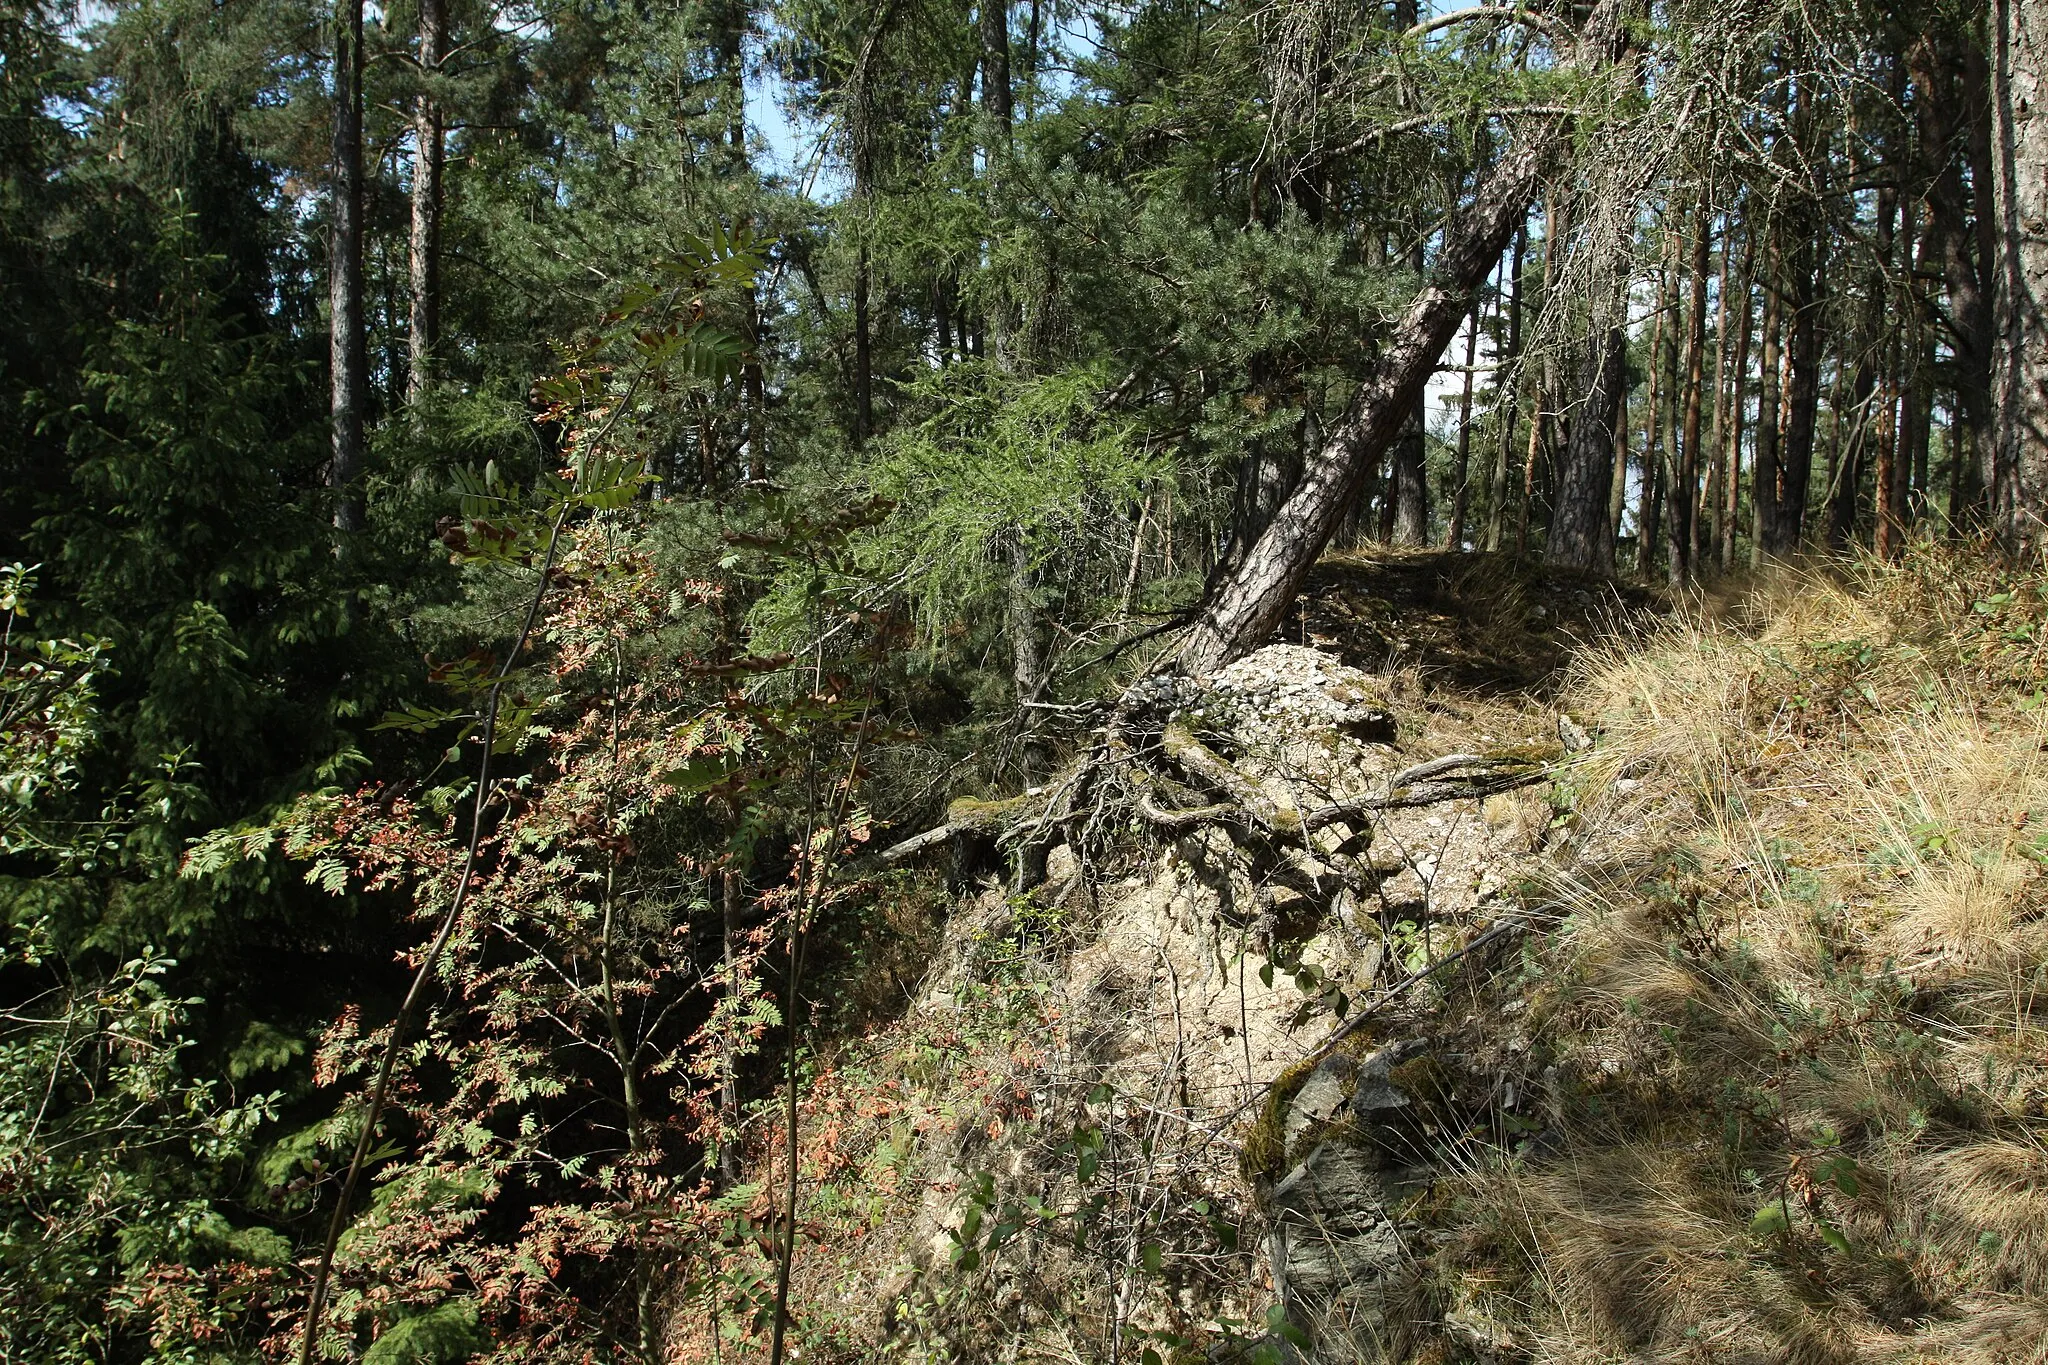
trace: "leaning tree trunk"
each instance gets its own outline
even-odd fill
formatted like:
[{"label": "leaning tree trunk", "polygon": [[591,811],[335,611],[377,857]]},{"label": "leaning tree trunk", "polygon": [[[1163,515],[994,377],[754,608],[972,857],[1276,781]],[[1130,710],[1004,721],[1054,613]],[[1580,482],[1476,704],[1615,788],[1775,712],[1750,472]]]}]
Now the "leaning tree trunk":
[{"label": "leaning tree trunk", "polygon": [[1996,0],[1993,27],[1992,103],[1997,266],[1994,299],[1993,390],[1996,408],[1994,461],[1987,481],[1993,527],[2008,550],[2037,550],[2043,542],[2043,509],[2048,497],[2048,119],[2048,70],[2048,0]]},{"label": "leaning tree trunk", "polygon": [[361,529],[364,517],[361,476],[367,367],[363,312],[362,220],[363,29],[361,0],[346,0],[334,14],[332,131],[330,181],[329,339],[331,456],[328,480],[337,497],[333,523],[344,538]]},{"label": "leaning tree trunk", "polygon": [[[1546,173],[1562,160],[1570,147],[1571,129],[1561,120],[1533,131],[1522,147],[1499,162],[1469,206],[1446,230],[1446,240],[1432,271],[1296,489],[1239,567],[1214,579],[1176,658],[1180,667],[1196,675],[1206,674],[1258,648],[1276,629],[1373,465],[1397,437],[1490,269],[1499,259]],[[1599,0],[1569,63],[1582,69],[1611,65],[1626,49],[1625,18],[1636,8],[1635,0]]]},{"label": "leaning tree trunk", "polygon": [[1560,131],[1547,129],[1503,161],[1445,247],[1430,283],[1417,295],[1383,353],[1329,433],[1315,461],[1257,541],[1230,573],[1217,576],[1178,656],[1181,667],[1197,675],[1208,673],[1260,646],[1280,623],[1298,588],[1379,457],[1400,436],[1438,360],[1473,301],[1479,283],[1505,246],[1544,169],[1559,156],[1565,143]]}]

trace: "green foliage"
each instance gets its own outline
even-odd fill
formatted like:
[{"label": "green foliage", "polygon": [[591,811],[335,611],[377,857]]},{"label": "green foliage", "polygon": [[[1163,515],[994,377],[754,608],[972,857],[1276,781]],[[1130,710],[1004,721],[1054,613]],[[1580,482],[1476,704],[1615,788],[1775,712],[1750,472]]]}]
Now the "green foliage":
[{"label": "green foliage", "polygon": [[61,856],[76,851],[72,841],[37,830],[33,808],[40,794],[62,790],[77,782],[82,756],[96,733],[95,688],[107,665],[105,640],[31,639],[26,629],[31,616],[32,570],[18,564],[0,566],[0,855],[37,849]]},{"label": "green foliage", "polygon": [[447,1365],[470,1358],[485,1341],[480,1332],[478,1309],[474,1303],[458,1300],[403,1317],[384,1330],[362,1356],[363,1365]]},{"label": "green foliage", "polygon": [[[290,1260],[290,1244],[268,1227],[233,1225],[221,1199],[282,1097],[276,1092],[252,1094],[190,1072],[194,1016],[202,1002],[165,989],[176,963],[152,950],[102,972],[64,955],[44,919],[9,918],[0,978],[10,983],[11,1008],[0,1019],[0,1356],[56,1362],[103,1360],[107,1333],[117,1325],[153,1341],[250,1341],[250,1310],[261,1302],[274,1269]],[[30,577],[18,564],[0,572],[0,610],[8,614],[0,667],[0,712],[8,786],[0,813],[0,856],[30,855],[62,868],[91,867],[133,817],[116,808],[82,828],[41,819],[35,801],[59,796],[81,779],[78,758],[97,730],[94,687],[102,646],[16,637],[14,627],[30,615]]]}]

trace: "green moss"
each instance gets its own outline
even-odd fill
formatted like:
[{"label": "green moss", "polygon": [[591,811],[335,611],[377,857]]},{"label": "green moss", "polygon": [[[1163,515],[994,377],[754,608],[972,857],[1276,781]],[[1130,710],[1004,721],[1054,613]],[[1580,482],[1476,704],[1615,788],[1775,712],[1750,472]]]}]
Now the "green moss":
[{"label": "green moss", "polygon": [[1449,1098],[1449,1076],[1440,1058],[1431,1053],[1425,1053],[1390,1069],[1389,1080],[1395,1087],[1416,1101],[1424,1103],[1441,1103]]},{"label": "green moss", "polygon": [[1010,816],[1038,798],[1025,794],[1005,799],[988,801],[967,797],[957,798],[948,805],[947,822],[953,826],[979,831],[987,830],[1006,822]]},{"label": "green moss", "polygon": [[1258,1117],[1246,1135],[1240,1150],[1240,1171],[1248,1183],[1277,1179],[1282,1175],[1287,1153],[1285,1137],[1286,1117],[1292,1101],[1315,1069],[1319,1059],[1310,1058],[1289,1067],[1272,1083]]},{"label": "green moss", "polygon": [[[1240,1172],[1247,1183],[1278,1179],[1285,1174],[1293,1158],[1325,1138],[1359,1131],[1354,1120],[1340,1119],[1312,1126],[1290,1152],[1286,1139],[1286,1120],[1292,1102],[1322,1059],[1313,1056],[1284,1070],[1272,1084],[1257,1118],[1240,1147]],[[1334,1050],[1357,1059],[1371,1050],[1373,1040],[1371,1030],[1365,1028],[1344,1038]]]}]

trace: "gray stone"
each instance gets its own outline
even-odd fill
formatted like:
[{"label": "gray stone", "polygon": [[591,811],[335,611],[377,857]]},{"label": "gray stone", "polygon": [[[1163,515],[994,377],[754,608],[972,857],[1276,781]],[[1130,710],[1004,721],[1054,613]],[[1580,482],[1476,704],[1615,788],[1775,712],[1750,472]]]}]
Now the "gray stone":
[{"label": "gray stone", "polygon": [[1362,1365],[1382,1359],[1378,1344],[1384,1333],[1390,1300],[1406,1260],[1402,1239],[1388,1212],[1385,1192],[1371,1155],[1343,1141],[1329,1140],[1318,1143],[1274,1190],[1268,1201],[1272,1224],[1268,1247],[1279,1294],[1291,1318],[1314,1342],[1313,1359],[1335,1365]]},{"label": "gray stone", "polygon": [[1407,1260],[1401,1235],[1388,1210],[1402,1197],[1375,1153],[1361,1144],[1362,1132],[1412,1104],[1390,1078],[1393,1068],[1428,1047],[1424,1040],[1410,1040],[1381,1049],[1359,1062],[1335,1053],[1313,1069],[1289,1104],[1285,1130],[1289,1151],[1299,1159],[1264,1200],[1271,1220],[1267,1251],[1276,1287],[1290,1318],[1314,1343],[1305,1359],[1320,1365],[1376,1365],[1387,1358],[1382,1346],[1392,1302]]},{"label": "gray stone", "polygon": [[1374,1115],[1407,1107],[1411,1101],[1391,1081],[1391,1070],[1414,1055],[1423,1047],[1417,1040],[1378,1050],[1359,1064],[1350,1102],[1351,1112],[1362,1121],[1370,1122]]},{"label": "gray stone", "polygon": [[1344,1054],[1332,1054],[1317,1065],[1295,1094],[1286,1115],[1284,1134],[1287,1151],[1292,1152],[1297,1142],[1310,1130],[1326,1125],[1338,1118],[1345,1110],[1357,1069],[1356,1061]]}]

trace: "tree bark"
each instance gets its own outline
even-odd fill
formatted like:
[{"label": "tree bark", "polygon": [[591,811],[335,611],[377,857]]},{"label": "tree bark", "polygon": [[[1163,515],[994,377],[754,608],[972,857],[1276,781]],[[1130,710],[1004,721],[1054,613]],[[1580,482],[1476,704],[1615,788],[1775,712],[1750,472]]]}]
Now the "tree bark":
[{"label": "tree bark", "polygon": [[[1895,183],[1885,182],[1877,190],[1874,242],[1875,259],[1865,283],[1864,311],[1848,408],[1853,415],[1834,478],[1827,534],[1828,548],[1837,553],[1845,552],[1854,539],[1858,493],[1867,452],[1875,452],[1876,479],[1880,488],[1891,473],[1881,412],[1889,394],[1879,394],[1880,378],[1884,379],[1891,338],[1888,304],[1897,223],[1898,192]],[[1876,530],[1878,553],[1884,553],[1888,534],[1881,520]],[[1846,414],[1837,414],[1838,427]]]},{"label": "tree bark", "polygon": [[1588,570],[1611,566],[1613,559],[1612,533],[1608,523],[1608,504],[1611,491],[1615,437],[1614,418],[1625,373],[1626,335],[1605,308],[1595,318],[1595,333],[1584,343],[1577,388],[1584,395],[1581,407],[1571,422],[1546,544],[1546,560],[1553,564]]},{"label": "tree bark", "polygon": [[1724,491],[1728,477],[1725,440],[1727,425],[1727,387],[1730,343],[1729,330],[1729,296],[1733,282],[1733,220],[1723,212],[1716,298],[1714,397],[1708,445],[1708,469],[1702,507],[1707,519],[1707,538],[1702,544],[1702,560],[1718,572],[1726,569],[1726,558],[1721,552],[1725,531]]},{"label": "tree bark", "polygon": [[766,342],[766,332],[755,288],[750,283],[745,292],[745,350],[742,358],[740,374],[746,453],[746,478],[751,482],[763,482],[769,477],[768,422],[762,350]]},{"label": "tree bark", "polygon": [[419,0],[419,61],[423,87],[414,99],[413,119],[415,143],[412,175],[409,249],[410,303],[406,400],[409,407],[418,408],[436,379],[434,361],[440,330],[440,246],[445,164],[445,117],[433,84],[447,51],[448,27],[446,0]]},{"label": "tree bark", "polygon": [[1007,145],[1013,125],[1013,101],[1008,23],[1008,0],[982,0],[978,13],[978,31],[981,50],[981,109],[991,126],[991,138]]},{"label": "tree bark", "polygon": [[1992,383],[1996,406],[1996,433],[1992,467],[1986,481],[1992,524],[2001,542],[2012,552],[2036,550],[2042,545],[2044,502],[2048,497],[2048,120],[2048,70],[2048,0],[1994,0],[1992,24],[1992,101],[1996,254]]},{"label": "tree bark", "polygon": [[[1968,435],[1970,443],[1951,452],[1950,528],[1959,529],[1979,472],[1990,470],[1996,460],[1991,382],[1993,230],[1986,79],[1981,56],[1970,43],[1962,56],[1941,50],[1933,39],[1924,37],[1907,49],[1907,60],[1916,95],[1915,106],[1921,141],[1933,173],[1928,192],[1929,232],[1937,241],[1946,300],[1959,420],[1954,432]],[[1951,112],[1962,113],[1966,130],[1959,149]],[[1968,161],[1973,185],[1966,189],[1959,166]],[[1973,192],[1975,197],[1975,233],[1968,225]]]},{"label": "tree bark", "polygon": [[368,367],[363,316],[362,152],[363,148],[362,51],[363,26],[361,0],[345,0],[335,8],[333,43],[333,98],[330,179],[329,343],[331,455],[328,480],[336,495],[334,526],[344,539],[363,528],[364,513],[361,472]]},{"label": "tree bark", "polygon": [[1607,511],[1613,488],[1616,413],[1626,373],[1626,314],[1632,240],[1608,244],[1596,239],[1591,301],[1584,313],[1586,333],[1579,345],[1574,390],[1578,397],[1560,463],[1544,557],[1550,563],[1586,570],[1612,567],[1613,559],[1613,520]]},{"label": "tree bark", "polygon": [[1659,268],[1657,294],[1648,355],[1644,417],[1644,470],[1638,516],[1637,572],[1647,578],[1653,574],[1662,530],[1663,470],[1665,447],[1661,434],[1661,419],[1670,397],[1661,388],[1665,328],[1673,306],[1672,243],[1667,241],[1667,247]]},{"label": "tree bark", "polygon": [[1801,222],[1795,251],[1787,307],[1785,426],[1782,434],[1775,509],[1765,553],[1782,558],[1796,552],[1803,540],[1819,401],[1820,362],[1818,328],[1820,301],[1819,225]]},{"label": "tree bark", "polygon": [[1502,544],[1510,486],[1509,479],[1519,407],[1517,394],[1518,364],[1521,354],[1523,270],[1527,238],[1526,216],[1517,226],[1509,266],[1511,290],[1508,305],[1508,333],[1506,350],[1497,367],[1496,402],[1500,410],[1498,439],[1488,493],[1488,515],[1483,549],[1498,552]]},{"label": "tree bark", "polygon": [[1724,499],[1723,517],[1720,526],[1719,566],[1724,572],[1734,566],[1742,481],[1742,452],[1746,413],[1747,373],[1755,319],[1750,276],[1754,273],[1755,240],[1753,234],[1745,248],[1745,260],[1739,283],[1740,315],[1737,321],[1737,335],[1729,380],[1729,424],[1726,436]]},{"label": "tree bark", "polygon": [[1394,515],[1391,542],[1399,546],[1418,547],[1428,543],[1430,514],[1426,464],[1425,393],[1419,392],[1411,403],[1408,418],[1394,447],[1391,471],[1391,492]]},{"label": "tree bark", "polygon": [[1711,261],[1710,220],[1703,192],[1695,209],[1689,278],[1688,325],[1685,347],[1685,380],[1681,455],[1669,500],[1671,507],[1672,581],[1676,582],[1693,576],[1698,557],[1699,531],[1697,515],[1706,328],[1707,283]]},{"label": "tree bark", "polygon": [[1042,734],[1044,712],[1031,704],[1041,700],[1048,678],[1048,654],[1040,612],[1035,597],[1035,573],[1024,536],[1020,530],[1012,534],[1008,548],[1009,568],[1007,600],[1008,630],[1012,651],[1012,670],[1022,748],[1020,765],[1027,783],[1043,775],[1048,757]]},{"label": "tree bark", "polygon": [[1613,447],[1611,481],[1604,533],[1607,554],[1602,567],[1611,572],[1616,566],[1619,539],[1626,512],[1626,488],[1629,463],[1627,337],[1624,329],[1619,348],[1619,374],[1614,397],[1612,428]]},{"label": "tree bark", "polygon": [[[1546,347],[1538,355],[1531,396],[1531,427],[1521,470],[1521,491],[1518,506],[1515,552],[1518,557],[1528,553],[1530,530],[1536,502],[1536,476],[1539,457],[1546,452],[1546,441],[1552,426],[1551,404],[1557,400],[1559,389],[1556,372],[1554,348]],[[1565,234],[1564,210],[1554,192],[1545,196],[1542,216],[1544,221],[1543,263],[1539,278],[1538,317],[1551,306],[1557,249]]]},{"label": "tree bark", "polygon": [[1722,521],[1720,525],[1720,566],[1723,570],[1735,568],[1735,539],[1743,514],[1743,429],[1749,418],[1749,343],[1755,336],[1757,313],[1748,278],[1755,273],[1756,237],[1751,233],[1743,251],[1743,275],[1736,288],[1743,301],[1743,313],[1735,321],[1735,360],[1729,369],[1729,451],[1725,462],[1730,475],[1722,487]]},{"label": "tree bark", "polygon": [[[1908,202],[1901,242],[1908,269],[1898,328],[1886,336],[1887,371],[1882,394],[1883,406],[1873,490],[1873,548],[1878,557],[1895,558],[1903,551],[1906,529],[1906,512],[1911,470],[1913,382],[1907,370],[1917,367],[1919,333],[1921,329],[1917,303],[1918,290],[1912,279],[1913,244],[1917,235],[1912,205]],[[1889,267],[1892,241],[1881,243]]]},{"label": "tree bark", "polygon": [[1180,666],[1197,675],[1209,673],[1261,645],[1283,617],[1299,585],[1333,533],[1346,505],[1357,493],[1373,461],[1396,440],[1488,268],[1500,256],[1542,173],[1563,151],[1562,139],[1546,128],[1501,162],[1464,218],[1454,226],[1429,284],[1416,296],[1389,343],[1332,428],[1314,464],[1238,567],[1215,581],[1180,651]]},{"label": "tree bark", "polygon": [[1681,504],[1689,503],[1691,492],[1680,479],[1685,454],[1681,443],[1684,406],[1683,374],[1684,364],[1683,308],[1681,290],[1679,239],[1674,235],[1671,268],[1671,326],[1659,362],[1665,399],[1661,413],[1660,438],[1662,451],[1660,492],[1664,510],[1666,552],[1664,570],[1667,582],[1675,585],[1681,581],[1686,529]]},{"label": "tree bark", "polygon": [[1779,477],[1780,397],[1783,306],[1778,266],[1781,254],[1778,241],[1779,227],[1774,219],[1767,228],[1769,242],[1763,313],[1763,338],[1759,369],[1759,409],[1756,450],[1753,462],[1752,525],[1752,566],[1759,565],[1767,552],[1768,529],[1777,505],[1777,485]]},{"label": "tree bark", "polygon": [[[1426,388],[1415,393],[1409,419],[1393,449],[1389,488],[1393,518],[1388,539],[1398,546],[1419,547],[1428,543],[1430,514],[1426,460]],[[1396,0],[1394,8],[1396,26],[1404,30],[1414,24],[1418,0]],[[1418,241],[1411,253],[1409,263],[1420,289],[1426,279],[1424,249]]]},{"label": "tree bark", "polygon": [[[1431,274],[1331,431],[1314,464],[1239,568],[1215,579],[1177,655],[1185,671],[1204,675],[1261,646],[1284,618],[1302,582],[1331,537],[1373,460],[1394,441],[1485,277],[1504,249],[1544,176],[1567,153],[1571,131],[1561,119],[1531,131],[1523,145],[1498,163],[1468,208],[1451,223]],[[1614,62],[1626,48],[1624,20],[1634,0],[1599,0],[1570,64],[1582,68]]]},{"label": "tree bark", "polygon": [[1471,425],[1480,309],[1475,307],[1469,319],[1465,351],[1465,362],[1452,486],[1453,493],[1444,546],[1453,551],[1462,549],[1468,497],[1468,483],[1470,464]]},{"label": "tree bark", "polygon": [[1903,361],[1900,385],[1900,419],[1894,478],[1890,486],[1880,492],[1885,521],[1894,529],[1885,553],[1895,556],[1903,553],[1914,523],[1916,496],[1924,487],[1924,476],[1931,429],[1931,375],[1934,353],[1931,329],[1916,317],[1903,347]]}]

